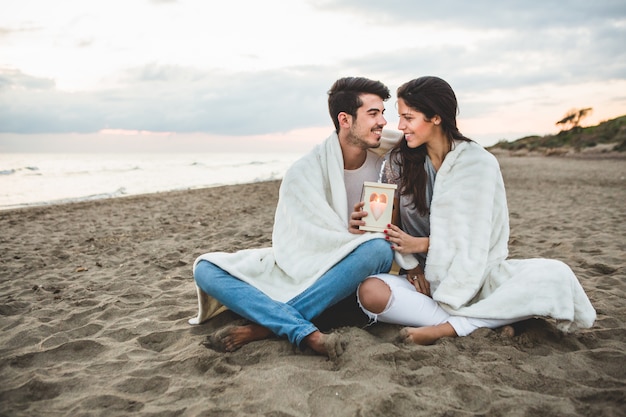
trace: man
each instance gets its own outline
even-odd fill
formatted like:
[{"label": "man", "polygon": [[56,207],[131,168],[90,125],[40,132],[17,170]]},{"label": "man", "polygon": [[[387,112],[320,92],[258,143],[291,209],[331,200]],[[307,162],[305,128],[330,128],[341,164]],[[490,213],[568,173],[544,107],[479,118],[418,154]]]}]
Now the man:
[{"label": "man", "polygon": [[272,247],[240,251],[235,253],[211,253],[200,256],[193,265],[199,301],[199,315],[189,323],[198,324],[218,313],[216,301],[250,321],[248,325],[226,327],[211,337],[224,350],[233,351],[247,343],[268,337],[273,333],[302,348],[307,346],[317,353],[333,358],[340,354],[343,348],[336,334],[324,334],[310,322],[326,309],[353,293],[366,276],[390,270],[393,257],[392,250],[381,234],[359,232],[357,223],[366,213],[349,213],[359,210],[363,181],[377,181],[382,159],[370,150],[380,146],[383,128],[387,123],[384,117],[384,103],[390,96],[388,88],[378,81],[357,77],[347,77],[336,81],[328,93],[329,112],[335,126],[335,132],[321,144],[291,166],[282,180],[275,218]]}]

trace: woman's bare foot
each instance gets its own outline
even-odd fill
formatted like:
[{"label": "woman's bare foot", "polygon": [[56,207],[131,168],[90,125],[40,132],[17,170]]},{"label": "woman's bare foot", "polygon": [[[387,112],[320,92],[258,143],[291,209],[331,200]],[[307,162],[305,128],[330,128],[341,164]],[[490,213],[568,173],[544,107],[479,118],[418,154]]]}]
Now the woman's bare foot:
[{"label": "woman's bare foot", "polygon": [[325,334],[319,331],[315,331],[303,339],[304,344],[320,355],[325,355],[334,361],[343,353],[345,346],[345,342],[341,340],[341,339],[338,333]]},{"label": "woman's bare foot", "polygon": [[515,330],[513,326],[509,325],[506,325],[502,327],[501,326],[500,331],[501,335],[505,337],[511,338],[515,336]]},{"label": "woman's bare foot", "polygon": [[406,327],[400,330],[400,338],[406,343],[413,343],[421,345],[429,345],[434,343],[442,337],[456,337],[457,335],[453,327],[447,322],[442,324],[434,326],[418,327]]},{"label": "woman's bare foot", "polygon": [[208,337],[207,344],[212,348],[216,350],[230,352],[235,351],[248,343],[268,338],[273,334],[268,328],[252,323],[251,324],[241,325],[231,325],[217,331]]}]

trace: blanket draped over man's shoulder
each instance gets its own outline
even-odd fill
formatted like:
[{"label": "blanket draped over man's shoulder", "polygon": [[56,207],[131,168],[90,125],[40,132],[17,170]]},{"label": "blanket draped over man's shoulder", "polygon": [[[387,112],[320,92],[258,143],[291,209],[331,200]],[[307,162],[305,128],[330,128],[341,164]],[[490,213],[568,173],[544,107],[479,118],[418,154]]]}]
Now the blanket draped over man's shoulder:
[{"label": "blanket draped over man's shoulder", "polygon": [[[273,227],[272,247],[244,250],[233,253],[215,252],[202,255],[194,261],[194,268],[200,260],[208,260],[237,278],[254,286],[273,299],[284,302],[288,301],[313,284],[317,279],[361,244],[371,239],[385,237],[380,233],[351,234],[348,230],[349,213],[345,186],[343,157],[337,134],[333,134],[292,165],[282,179]],[[192,324],[198,324],[220,313],[225,308],[218,302],[197,288],[199,311],[197,318],[188,321]],[[400,264],[412,262],[412,257],[395,257]]]},{"label": "blanket draped over man's shoulder", "polygon": [[547,259],[508,260],[509,218],[504,184],[497,159],[481,146],[473,142],[463,142],[447,155],[436,177],[430,211],[430,244],[424,273],[431,284],[432,295],[450,314],[482,318],[513,318],[543,316],[555,318],[560,329],[566,331],[591,327],[596,317],[595,311],[578,280],[570,268],[560,261]]}]

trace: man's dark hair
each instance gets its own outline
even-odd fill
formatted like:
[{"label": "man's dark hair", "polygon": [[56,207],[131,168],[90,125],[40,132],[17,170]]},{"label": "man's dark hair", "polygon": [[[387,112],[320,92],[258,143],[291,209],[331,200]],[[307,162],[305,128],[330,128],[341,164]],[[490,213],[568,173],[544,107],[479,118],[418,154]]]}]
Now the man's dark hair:
[{"label": "man's dark hair", "polygon": [[337,134],[339,131],[338,113],[344,112],[356,118],[357,114],[357,109],[363,105],[360,95],[365,94],[374,94],[380,97],[384,101],[390,98],[390,94],[389,90],[383,83],[365,78],[361,77],[345,77],[336,81],[328,92],[328,102],[329,112],[335,126]]}]

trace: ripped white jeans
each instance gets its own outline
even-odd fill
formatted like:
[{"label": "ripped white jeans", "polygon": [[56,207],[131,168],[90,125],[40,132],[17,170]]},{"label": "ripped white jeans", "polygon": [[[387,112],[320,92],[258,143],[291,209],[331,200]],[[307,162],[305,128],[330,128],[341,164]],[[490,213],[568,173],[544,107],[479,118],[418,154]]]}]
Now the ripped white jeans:
[{"label": "ripped white jeans", "polygon": [[387,305],[383,312],[377,314],[369,311],[363,307],[357,294],[358,303],[363,312],[370,318],[371,323],[378,321],[387,323],[413,327],[421,327],[438,325],[447,322],[453,327],[458,336],[467,336],[477,329],[484,327],[493,329],[525,319],[526,318],[506,319],[484,319],[450,315],[431,298],[416,291],[415,287],[408,282],[405,275],[380,274],[372,276],[385,282],[391,290],[391,295]]}]

